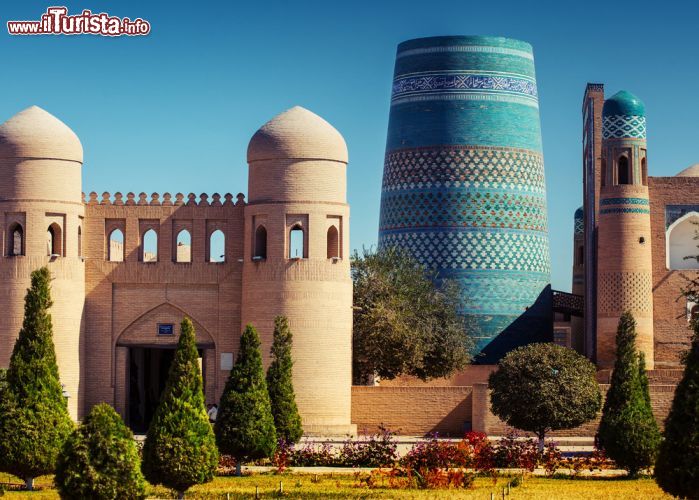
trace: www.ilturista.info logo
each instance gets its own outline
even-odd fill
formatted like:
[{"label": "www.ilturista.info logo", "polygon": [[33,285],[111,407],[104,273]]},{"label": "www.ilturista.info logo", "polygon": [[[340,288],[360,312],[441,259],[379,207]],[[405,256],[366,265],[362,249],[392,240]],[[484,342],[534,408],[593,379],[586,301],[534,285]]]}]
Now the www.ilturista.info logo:
[{"label": "www.ilturista.info logo", "polygon": [[94,14],[89,10],[83,10],[81,14],[68,15],[68,9],[62,6],[48,7],[39,21],[7,21],[8,33],[12,35],[70,35],[87,34],[109,36],[141,36],[149,34],[151,27],[149,22],[140,18],[132,20],[127,17],[122,18],[110,16],[105,13]]}]

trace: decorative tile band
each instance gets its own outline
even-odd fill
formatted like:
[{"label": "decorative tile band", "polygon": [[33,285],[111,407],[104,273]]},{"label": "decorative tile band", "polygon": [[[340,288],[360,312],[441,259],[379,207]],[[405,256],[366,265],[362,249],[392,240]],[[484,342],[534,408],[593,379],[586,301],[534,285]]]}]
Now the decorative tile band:
[{"label": "decorative tile band", "polygon": [[600,214],[604,215],[605,214],[616,214],[627,213],[646,214],[650,214],[650,210],[645,208],[618,207],[616,208],[605,208],[600,210]]},{"label": "decorative tile band", "polygon": [[394,80],[392,91],[392,103],[398,100],[410,99],[418,96],[425,100],[444,95],[496,95],[505,101],[509,97],[529,99],[534,103],[538,102],[538,95],[535,80],[519,75],[480,72],[476,73],[470,72],[425,72],[401,76]]},{"label": "decorative tile band", "polygon": [[388,153],[385,158],[383,181],[383,192],[408,189],[467,188],[484,189],[482,188],[505,189],[545,195],[545,185],[543,157],[537,152],[507,148],[493,148],[473,146],[439,146],[441,147],[398,150]]},{"label": "decorative tile band", "polygon": [[576,235],[580,235],[584,233],[584,223],[583,219],[576,218],[574,222],[574,234]]},{"label": "decorative tile band", "polygon": [[480,229],[476,228],[430,228],[426,229],[416,228],[406,228],[395,230],[385,230],[380,227],[379,246],[398,246],[407,250],[420,262],[427,267],[439,270],[441,274],[446,270],[480,270],[488,272],[492,270],[528,272],[538,273],[548,276],[550,269],[549,247],[547,233],[529,231]]},{"label": "decorative tile band", "polygon": [[603,116],[603,139],[616,138],[629,138],[646,139],[646,120],[645,116],[626,115]]},{"label": "decorative tile band", "polygon": [[495,54],[510,55],[520,57],[531,60],[533,60],[533,54],[530,52],[514,49],[502,47],[467,45],[453,45],[451,46],[441,46],[410,49],[398,52],[396,57],[399,58],[416,55],[447,53],[478,53]]},{"label": "decorative tile band", "polygon": [[466,227],[519,229],[546,232],[547,228],[546,198],[544,194],[523,194],[505,190],[499,192],[490,190],[464,189],[435,189],[384,192],[382,196],[382,207],[380,221],[381,231],[408,227],[412,228],[419,227]]},{"label": "decorative tile band", "polygon": [[615,205],[642,205],[649,206],[649,199],[645,198],[632,197],[628,198],[607,198],[600,200],[600,206]]},{"label": "decorative tile band", "polygon": [[538,109],[538,101],[532,99],[527,97],[523,97],[511,94],[486,93],[451,93],[447,94],[435,93],[428,93],[417,95],[411,95],[392,100],[391,106],[412,102],[431,101],[480,101],[503,102],[521,104]]}]

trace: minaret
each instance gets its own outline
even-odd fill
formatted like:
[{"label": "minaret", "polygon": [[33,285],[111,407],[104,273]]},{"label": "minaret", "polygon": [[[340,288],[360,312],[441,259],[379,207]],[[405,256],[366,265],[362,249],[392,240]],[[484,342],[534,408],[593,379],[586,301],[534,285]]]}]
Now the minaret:
[{"label": "minaret", "polygon": [[[583,207],[579,207],[575,212],[574,217],[574,237],[573,246],[574,252],[573,259],[572,282],[572,293],[576,295],[584,296],[585,290],[585,274],[584,241],[585,237],[584,224],[584,214]],[[574,349],[580,353],[584,353],[584,319],[581,317],[573,316],[571,319],[571,344]]]},{"label": "minaret", "polygon": [[641,100],[624,90],[604,102],[603,113],[602,180],[599,211],[597,280],[598,286],[597,311],[597,363],[600,368],[612,368],[615,357],[615,336],[620,316],[624,311],[631,311],[637,323],[637,346],[645,355],[647,369],[654,367],[652,271],[649,197],[648,193],[645,107]]},{"label": "minaret", "polygon": [[21,328],[24,314],[24,297],[29,286],[31,272],[43,266],[48,266],[53,278],[51,285],[53,304],[50,310],[53,324],[53,337],[61,382],[64,386],[71,416],[75,419],[83,416],[83,399],[80,384],[82,372],[81,354],[82,322],[85,293],[85,273],[82,252],[84,206],[81,193],[82,147],[76,134],[58,119],[40,108],[33,106],[14,116],[0,126],[0,215],[3,231],[0,276],[2,288],[0,295],[0,310],[3,316],[0,326],[0,368],[8,366],[15,340]]},{"label": "minaret", "polygon": [[356,427],[351,425],[352,288],[349,259],[349,206],[346,199],[347,146],[340,133],[319,116],[301,107],[295,107],[271,119],[255,133],[248,146],[249,179],[247,204],[245,208],[245,238],[243,271],[242,328],[249,322],[256,326],[261,337],[263,357],[268,366],[275,315],[287,315],[293,335],[293,380],[296,397],[305,435],[342,435],[356,433]]}]

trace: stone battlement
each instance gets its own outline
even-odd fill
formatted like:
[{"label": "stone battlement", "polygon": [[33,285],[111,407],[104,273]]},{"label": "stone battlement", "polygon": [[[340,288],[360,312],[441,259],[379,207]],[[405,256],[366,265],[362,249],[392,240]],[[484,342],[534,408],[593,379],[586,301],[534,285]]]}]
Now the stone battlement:
[{"label": "stone battlement", "polygon": [[205,193],[200,193],[198,201],[196,194],[192,193],[186,194],[186,200],[184,193],[176,193],[173,200],[172,194],[168,192],[164,193],[161,200],[159,193],[152,193],[149,201],[147,193],[142,192],[137,195],[132,192],[126,193],[126,200],[121,192],[117,192],[113,195],[108,192],[103,192],[99,200],[98,195],[95,191],[89,193],[89,199],[86,198],[86,194],[82,192],[82,201],[88,205],[143,206],[210,206],[214,207],[219,206],[229,206],[233,205],[237,206],[246,205],[244,193],[238,193],[235,197],[235,202],[231,193],[226,193],[223,197],[222,201],[220,193],[213,193],[209,202],[209,195]]}]

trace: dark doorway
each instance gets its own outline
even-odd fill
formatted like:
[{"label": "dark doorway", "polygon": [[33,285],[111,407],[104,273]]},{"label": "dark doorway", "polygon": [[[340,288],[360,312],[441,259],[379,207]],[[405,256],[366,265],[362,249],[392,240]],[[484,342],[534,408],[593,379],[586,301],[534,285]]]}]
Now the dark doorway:
[{"label": "dark doorway", "polygon": [[[146,432],[160,399],[161,394],[166,385],[171,363],[174,357],[176,345],[170,347],[129,347],[128,375],[129,379],[127,415],[129,425],[135,434],[141,434]],[[206,387],[206,374],[204,368],[204,349],[198,349],[202,377],[204,381],[203,388]]]},{"label": "dark doorway", "polygon": [[145,433],[156,409],[161,394],[166,384],[170,366],[175,353],[175,349],[149,348],[142,348],[134,347],[129,349],[129,402],[128,406],[130,426],[135,433]]}]

